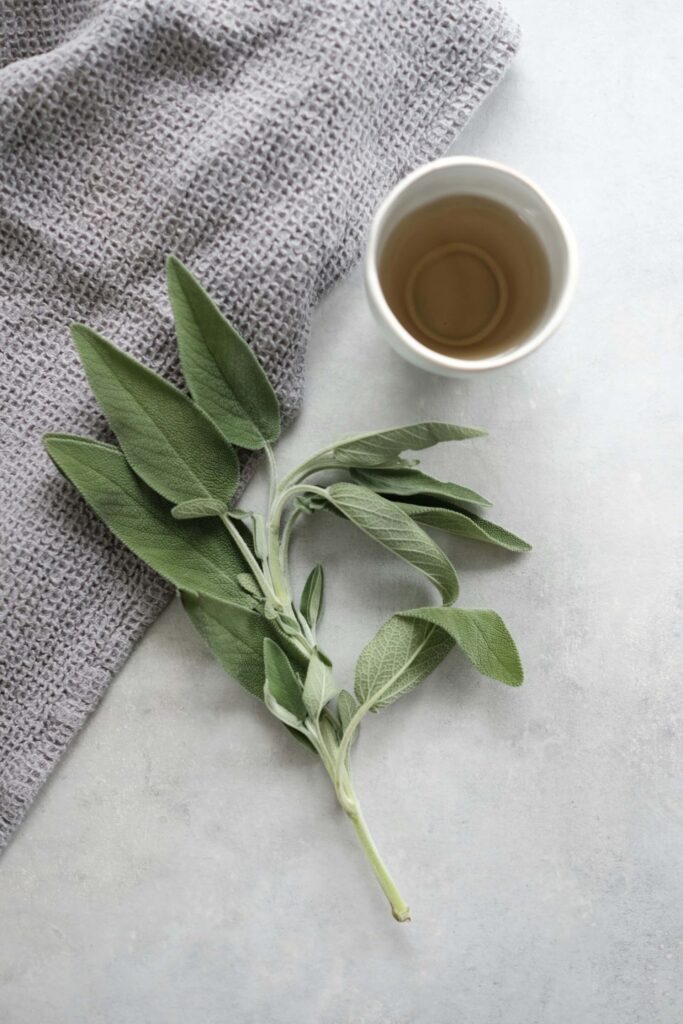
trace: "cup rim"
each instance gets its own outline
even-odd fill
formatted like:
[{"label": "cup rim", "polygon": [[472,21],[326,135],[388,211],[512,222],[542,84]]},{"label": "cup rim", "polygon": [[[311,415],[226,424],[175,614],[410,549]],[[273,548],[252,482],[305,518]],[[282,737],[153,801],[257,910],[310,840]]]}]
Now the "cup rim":
[{"label": "cup rim", "polygon": [[[426,362],[442,371],[455,371],[459,374],[472,374],[509,365],[530,354],[541,346],[556,330],[565,317],[576,288],[578,273],[578,253],[574,235],[568,223],[556,205],[532,179],[507,165],[493,160],[463,155],[444,157],[423,165],[400,180],[380,203],[372,219],[366,251],[366,287],[377,310],[393,333],[414,355],[419,362]],[[487,168],[500,172],[521,182],[530,189],[547,209],[556,223],[566,247],[567,257],[567,270],[561,294],[551,315],[541,329],[535,332],[522,344],[516,347],[479,360],[462,359],[432,350],[412,336],[394,314],[385,297],[379,280],[378,267],[379,235],[388,214],[398,198],[418,180],[442,168],[460,165]]]}]

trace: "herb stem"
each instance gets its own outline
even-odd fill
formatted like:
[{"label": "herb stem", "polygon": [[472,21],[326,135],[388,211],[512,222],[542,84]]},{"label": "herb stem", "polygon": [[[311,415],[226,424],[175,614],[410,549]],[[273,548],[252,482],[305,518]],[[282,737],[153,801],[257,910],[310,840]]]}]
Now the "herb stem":
[{"label": "herb stem", "polygon": [[288,578],[288,570],[289,548],[293,528],[297,520],[302,515],[302,509],[296,507],[291,513],[285,524],[282,535],[280,550],[280,555],[284,574]]},{"label": "herb stem", "polygon": [[278,484],[277,477],[277,468],[272,447],[270,443],[266,443],[264,447],[267,457],[269,473],[269,494],[268,505],[269,509],[272,507],[277,489]]},{"label": "herb stem", "polygon": [[270,585],[257,561],[249,547],[228,515],[221,515],[221,520],[248,564],[265,597],[278,603],[280,602]]},{"label": "herb stem", "polygon": [[314,473],[325,471],[325,470],[342,469],[346,469],[333,459],[326,460],[324,456],[328,455],[332,450],[331,446],[317,453],[293,470],[283,478],[281,485],[282,489],[290,485],[298,483]]},{"label": "herb stem", "polygon": [[346,812],[352,823],[364,852],[383,891],[390,904],[393,917],[400,922],[410,921],[410,911],[408,906],[401,896],[399,891],[392,877],[386,867],[372,838],[357,800],[353,809],[347,809]]}]

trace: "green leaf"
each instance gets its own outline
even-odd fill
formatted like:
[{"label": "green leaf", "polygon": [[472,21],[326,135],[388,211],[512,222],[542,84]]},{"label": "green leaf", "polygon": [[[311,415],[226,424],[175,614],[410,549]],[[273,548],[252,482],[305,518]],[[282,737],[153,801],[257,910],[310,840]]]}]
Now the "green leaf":
[{"label": "green leaf", "polygon": [[324,508],[330,508],[326,498],[316,493],[298,495],[295,500],[295,506],[307,514],[311,514]]},{"label": "green leaf", "polygon": [[254,577],[247,572],[237,574],[236,580],[241,589],[263,603],[264,597],[262,590]]},{"label": "green leaf", "polygon": [[496,524],[467,511],[406,503],[398,503],[401,508],[414,520],[428,526],[442,530],[453,535],[493,544],[511,551],[519,552],[531,550],[531,545],[519,537]]},{"label": "green leaf", "polygon": [[486,431],[439,422],[425,422],[407,426],[351,436],[340,441],[332,451],[337,464],[349,466],[376,466],[383,465],[405,451],[422,450],[444,441],[461,440],[485,435]]},{"label": "green leaf", "polygon": [[174,518],[179,520],[204,518],[213,517],[219,517],[227,513],[228,509],[224,504],[214,499],[206,498],[200,498],[189,500],[176,505],[171,509],[171,513]]},{"label": "green leaf", "polygon": [[279,611],[278,617],[278,627],[286,636],[299,636],[301,631],[300,624],[293,617]]},{"label": "green leaf", "polygon": [[252,513],[252,519],[254,528],[253,535],[254,552],[259,559],[264,560],[268,555],[268,544],[266,528],[263,516],[257,513]]},{"label": "green leaf", "polygon": [[264,640],[277,638],[274,630],[261,615],[234,603],[215,599],[205,594],[194,594],[184,591],[181,595],[183,606],[193,623],[225,670],[231,675],[247,690],[259,699],[264,699],[265,672],[263,654]]},{"label": "green leaf", "polygon": [[294,716],[298,721],[303,722],[306,718],[306,708],[303,702],[300,683],[292,665],[282,648],[270,638],[266,638],[264,642],[263,651],[266,681],[271,693],[279,704]]},{"label": "green leaf", "polygon": [[300,608],[301,612],[312,629],[314,629],[321,618],[323,605],[324,587],[324,574],[322,566],[318,564],[311,571],[305,583],[302,593]]},{"label": "green leaf", "polygon": [[319,722],[319,730],[325,746],[332,757],[334,757],[339,748],[339,736],[337,728],[334,721],[327,715],[322,715]]},{"label": "green leaf", "polygon": [[523,681],[523,670],[515,643],[499,614],[489,610],[426,607],[399,613],[400,618],[437,626],[451,637],[479,671],[483,674],[512,686],[519,686]]},{"label": "green leaf", "polygon": [[303,701],[310,717],[313,721],[317,721],[326,704],[334,697],[337,691],[330,668],[315,654],[310,660],[303,688]]},{"label": "green leaf", "polygon": [[280,704],[273,693],[269,680],[266,680],[264,687],[264,702],[268,710],[293,733],[301,730],[302,725],[297,716]]},{"label": "green leaf", "polygon": [[211,497],[227,505],[236,490],[239,472],[236,454],[215,425],[189,398],[168,382],[86,326],[76,324],[71,327],[72,336],[91,387],[131,467],[149,486],[175,504],[199,497]]},{"label": "green leaf", "polygon": [[387,495],[402,496],[420,495],[421,498],[427,497],[437,499],[439,504],[464,503],[487,507],[492,503],[471,489],[449,482],[442,481],[414,469],[374,469],[372,470],[352,470],[351,474],[354,480],[379,493]]},{"label": "green leaf", "polygon": [[59,469],[74,485],[95,512],[118,538],[139,557],[178,588],[195,591],[199,590],[240,603],[245,599],[236,580],[237,575],[246,571],[245,562],[231,539],[218,521],[196,522],[178,522],[171,517],[169,504],[136,476],[118,448],[89,439],[60,434],[46,434],[43,440],[47,452]]},{"label": "green leaf", "polygon": [[437,666],[454,646],[454,642],[446,633],[427,622],[395,616],[384,624],[360,654],[356,667],[354,690],[358,701],[374,710],[379,710],[419,685]]},{"label": "green leaf", "polygon": [[212,300],[188,270],[172,255],[167,262],[168,291],[174,315],[182,369],[192,395],[197,403],[211,418],[229,440],[247,449],[260,449],[277,438],[280,432],[279,403],[270,383],[258,360],[248,345],[220,312]]},{"label": "green leaf", "polygon": [[432,581],[442,595],[445,604],[456,600],[458,593],[458,582],[456,573],[448,558],[430,537],[397,505],[366,488],[355,484],[337,483],[327,489],[328,498],[349,520],[374,539],[420,571]]},{"label": "green leaf", "polygon": [[337,709],[342,731],[344,732],[358,709],[358,705],[353,695],[343,688],[338,695],[337,702]]}]

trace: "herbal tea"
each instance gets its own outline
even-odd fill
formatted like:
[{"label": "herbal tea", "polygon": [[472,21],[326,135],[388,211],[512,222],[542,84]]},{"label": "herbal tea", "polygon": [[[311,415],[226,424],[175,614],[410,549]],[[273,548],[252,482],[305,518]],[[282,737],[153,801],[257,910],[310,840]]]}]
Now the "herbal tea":
[{"label": "herbal tea", "polygon": [[410,334],[427,347],[447,355],[465,359],[480,359],[513,347],[533,330],[545,311],[549,297],[550,274],[547,256],[533,229],[515,212],[495,200],[475,195],[461,195],[442,198],[411,212],[395,227],[385,243],[379,262],[379,277],[384,296],[396,317]]}]

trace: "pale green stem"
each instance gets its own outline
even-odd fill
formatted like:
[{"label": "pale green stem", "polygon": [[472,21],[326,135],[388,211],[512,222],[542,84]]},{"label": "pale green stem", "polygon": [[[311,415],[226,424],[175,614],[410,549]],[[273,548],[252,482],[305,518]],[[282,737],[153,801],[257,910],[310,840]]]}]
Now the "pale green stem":
[{"label": "pale green stem", "polygon": [[393,916],[398,922],[406,922],[410,920],[410,909],[403,899],[391,875],[385,865],[370,833],[362,812],[352,784],[349,772],[344,763],[340,771],[338,763],[334,766],[334,776],[330,771],[339,803],[351,821],[367,858],[382,889],[390,904]]},{"label": "pale green stem", "polygon": [[291,613],[294,614],[286,573],[280,553],[280,526],[282,513],[287,502],[294,494],[311,491],[325,495],[325,490],[309,485],[298,485],[286,488],[280,487],[270,509],[268,534],[269,554],[269,566],[274,589],[281,601],[286,604]]},{"label": "pale green stem", "polygon": [[277,490],[277,470],[272,446],[266,442],[265,449],[267,457],[269,473],[269,494],[268,507],[271,508],[273,504]]},{"label": "pale green stem", "polygon": [[346,763],[347,755],[355,733],[362,719],[369,709],[365,704],[361,704],[358,708],[350,720],[342,736],[338,751],[337,758],[336,769],[337,773],[341,773]]},{"label": "pale green stem", "polygon": [[264,595],[270,600],[279,603],[277,598],[256,559],[249,547],[228,515],[221,515],[221,520],[248,564]]},{"label": "pale green stem", "polygon": [[303,510],[300,508],[295,508],[291,513],[285,524],[282,535],[281,544],[281,560],[285,576],[288,577],[288,567],[289,549],[292,531],[297,520],[302,514]]},{"label": "pale green stem", "polygon": [[402,897],[394,881],[386,867],[373,840],[359,806],[356,801],[356,809],[352,812],[347,810],[346,812],[351,821],[368,860],[383,891],[390,904],[393,916],[398,922],[405,922],[410,921],[410,909]]},{"label": "pale green stem", "polygon": [[346,468],[341,466],[334,460],[325,460],[324,456],[330,452],[332,448],[327,448],[315,454],[284,477],[281,483],[281,490],[295,483],[299,483],[311,474],[327,470],[340,469]]},{"label": "pale green stem", "polygon": [[[318,723],[309,723],[306,733],[313,743],[334,786],[339,803],[351,821],[371,867],[390,905],[394,918],[400,922],[410,921],[410,913],[383,861],[368,829],[353,788],[346,762],[350,742],[367,708],[362,704],[351,720],[343,736],[336,759],[333,751],[328,749],[323,739]],[[315,493],[326,496],[325,490],[313,485],[304,485],[297,482],[306,476],[306,463],[272,490],[269,505],[268,556],[266,560],[275,591],[289,611],[293,611],[288,579],[288,554],[292,528],[301,511],[295,509],[287,520],[280,541],[280,529],[282,514],[288,501],[297,493]],[[301,643],[315,642],[308,624],[298,619],[303,632]],[[271,463],[271,482],[275,480],[272,452],[268,452]],[[316,469],[327,468],[319,464]]]}]

